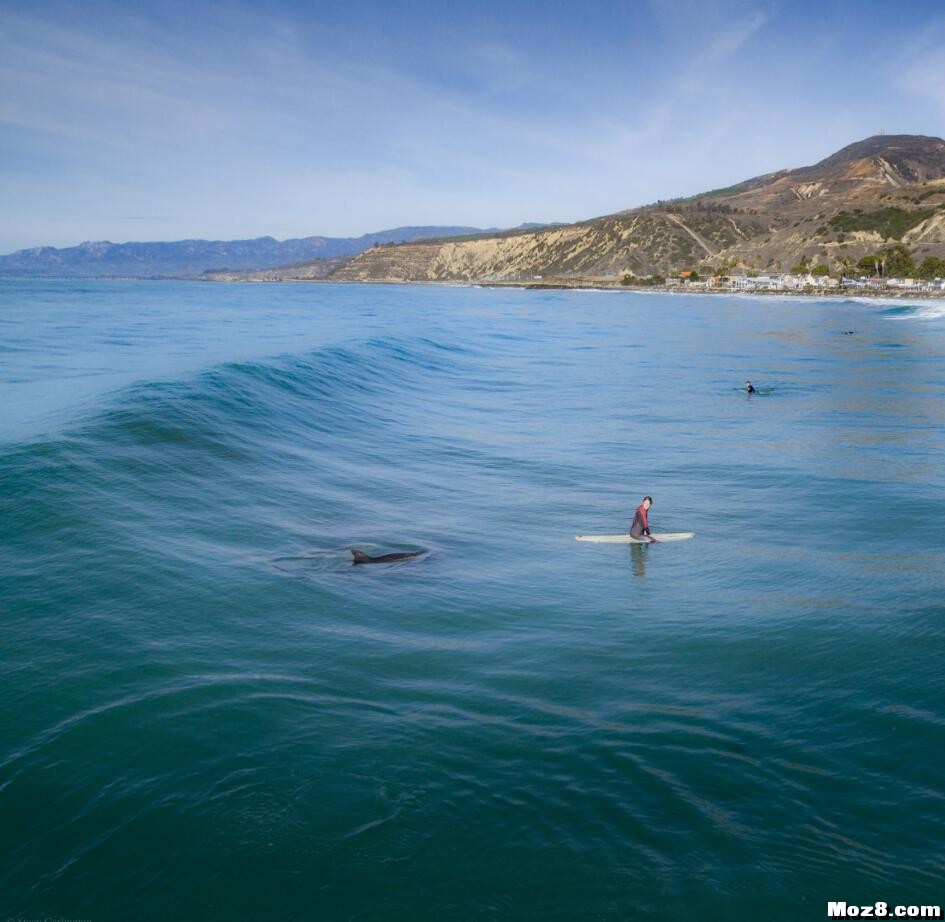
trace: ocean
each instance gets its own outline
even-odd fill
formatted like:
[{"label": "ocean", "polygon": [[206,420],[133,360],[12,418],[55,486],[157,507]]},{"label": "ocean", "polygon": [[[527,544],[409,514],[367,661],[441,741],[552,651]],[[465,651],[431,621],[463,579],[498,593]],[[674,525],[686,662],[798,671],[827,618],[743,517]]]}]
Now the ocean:
[{"label": "ocean", "polygon": [[[0,915],[11,918],[111,920],[514,919],[823,919],[828,903],[945,904],[945,685],[945,310],[940,303],[406,286],[3,281],[0,292]],[[653,495],[653,531],[695,531],[693,541],[642,547],[575,543],[575,534],[625,531],[643,494]],[[416,561],[352,567],[351,549],[425,552]]]}]

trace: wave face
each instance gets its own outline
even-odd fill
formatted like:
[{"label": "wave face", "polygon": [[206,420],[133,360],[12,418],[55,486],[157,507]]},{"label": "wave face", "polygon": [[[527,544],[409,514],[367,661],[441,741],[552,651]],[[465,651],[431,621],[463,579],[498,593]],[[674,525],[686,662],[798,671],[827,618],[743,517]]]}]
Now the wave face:
[{"label": "wave face", "polygon": [[[822,901],[940,903],[943,828],[936,754],[942,747],[945,545],[944,329],[876,304],[416,287],[0,283],[0,383],[8,412],[0,422],[0,854],[0,889],[10,915],[161,919],[539,917],[797,918]],[[698,533],[694,541],[651,548],[576,544],[573,534],[623,530],[643,493],[654,495],[654,528]],[[425,552],[410,562],[353,568],[349,549]]]},{"label": "wave face", "polygon": [[883,312],[885,316],[895,319],[912,320],[925,320],[938,321],[945,320],[945,301],[928,299],[915,304],[908,304],[889,307]]}]

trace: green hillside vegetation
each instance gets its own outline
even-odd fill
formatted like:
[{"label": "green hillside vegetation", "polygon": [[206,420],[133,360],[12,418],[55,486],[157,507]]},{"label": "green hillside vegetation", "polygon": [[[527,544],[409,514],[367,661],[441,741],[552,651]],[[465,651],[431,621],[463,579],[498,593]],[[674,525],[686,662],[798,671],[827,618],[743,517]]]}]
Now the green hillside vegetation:
[{"label": "green hillside vegetation", "polygon": [[625,286],[634,286],[651,287],[664,285],[666,280],[665,276],[659,275],[655,275],[643,277],[638,277],[631,274],[625,274],[621,280],[621,284]]},{"label": "green hillside vegetation", "polygon": [[744,191],[749,188],[749,182],[745,181],[728,187],[720,188],[708,191],[693,198],[708,198],[721,197],[735,195]]},{"label": "green hillside vegetation", "polygon": [[829,225],[835,232],[844,233],[858,231],[877,232],[885,239],[899,239],[907,232],[934,214],[934,209],[924,209],[909,211],[896,207],[887,207],[871,212],[863,212],[857,209],[852,212],[841,211],[829,219]]},{"label": "green hillside vegetation", "polygon": [[890,278],[917,278],[928,280],[945,277],[945,259],[929,255],[917,264],[913,253],[901,243],[873,254],[867,254],[858,260],[856,267],[862,271]]},{"label": "green hillside vegetation", "polygon": [[920,264],[917,271],[918,277],[926,280],[930,280],[938,278],[945,278],[945,259],[932,256],[928,256]]}]

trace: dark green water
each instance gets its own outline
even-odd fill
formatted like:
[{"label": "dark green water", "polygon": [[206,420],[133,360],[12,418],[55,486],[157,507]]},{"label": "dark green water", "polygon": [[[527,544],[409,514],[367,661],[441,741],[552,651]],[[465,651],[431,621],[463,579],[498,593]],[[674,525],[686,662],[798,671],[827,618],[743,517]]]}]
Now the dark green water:
[{"label": "dark green water", "polygon": [[[945,310],[927,305],[396,287],[3,282],[0,301],[0,916],[110,920],[825,918],[827,900],[945,904],[942,756],[945,751]],[[644,492],[654,495],[653,530],[697,532],[695,541],[643,548],[575,543],[575,533],[622,531]],[[430,552],[409,564],[352,568],[348,547]],[[760,391],[751,399],[739,390],[749,376]]]}]

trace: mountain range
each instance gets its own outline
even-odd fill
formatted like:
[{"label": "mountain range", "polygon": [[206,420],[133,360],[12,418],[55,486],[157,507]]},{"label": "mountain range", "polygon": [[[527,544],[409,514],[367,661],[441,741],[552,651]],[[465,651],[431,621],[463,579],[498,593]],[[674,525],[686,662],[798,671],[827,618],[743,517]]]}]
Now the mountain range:
[{"label": "mountain range", "polygon": [[482,233],[481,229],[466,227],[421,226],[397,228],[348,238],[316,236],[279,241],[270,236],[253,239],[229,241],[187,240],[168,242],[144,242],[114,243],[108,241],[90,242],[67,248],[41,247],[22,250],[0,257],[0,275],[10,277],[196,277],[212,270],[244,270],[316,260],[335,260],[352,256],[376,245],[430,238]]}]

